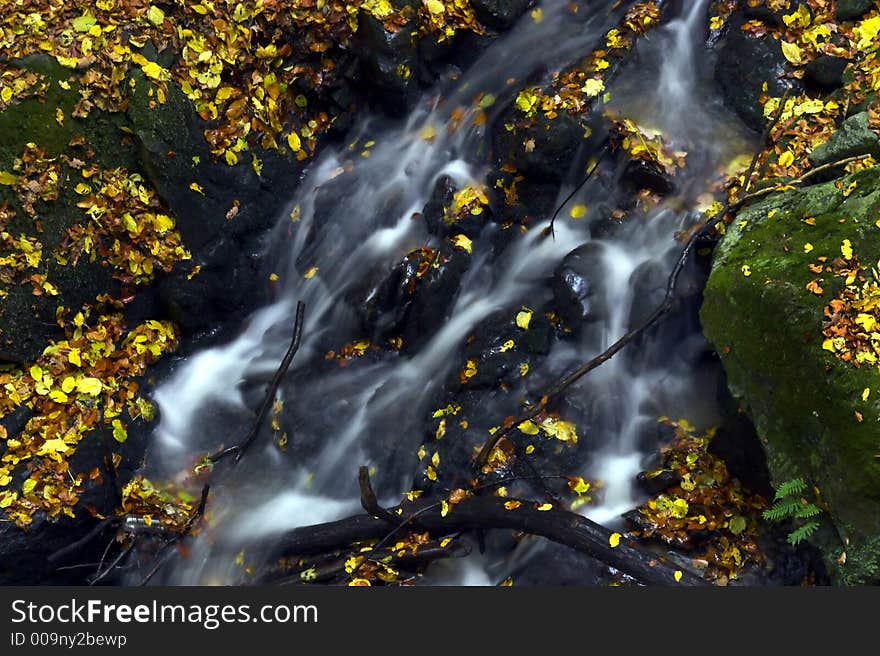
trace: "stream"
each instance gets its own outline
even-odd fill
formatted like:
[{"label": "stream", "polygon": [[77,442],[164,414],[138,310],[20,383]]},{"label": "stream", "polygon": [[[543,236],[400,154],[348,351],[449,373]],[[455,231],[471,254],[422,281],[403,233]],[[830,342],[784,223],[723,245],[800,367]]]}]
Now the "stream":
[{"label": "stream", "polygon": [[[751,147],[716,97],[706,33],[708,0],[684,3],[679,15],[644,37],[609,86],[610,100],[594,108],[661,130],[675,148],[688,153],[672,192],[654,209],[610,231],[601,230],[600,206],[613,204],[622,184],[623,167],[608,162],[561,210],[552,239],[543,237],[549,214],[509,239],[490,221],[473,241],[471,260],[458,279],[443,320],[399,351],[373,348],[366,357],[336,367],[324,354],[363,338],[362,315],[391,267],[417,248],[439,248],[441,240],[416,219],[445,175],[459,187],[483,184],[489,171],[489,128],[496,112],[541,71],[558,70],[597,48],[622,15],[612,2],[590,2],[574,20],[564,1],[545,2],[539,23],[526,13],[515,28],[498,39],[459,77],[430,92],[404,120],[364,117],[340,147],[327,147],[307,171],[266,245],[267,274],[277,274],[273,302],[250,316],[232,341],[191,354],[154,392],[161,419],[146,471],[152,477],[172,477],[193,461],[244,434],[289,344],[297,300],[306,303],[303,341],[276,400],[281,410],[274,440],[267,425],[243,461],[212,488],[210,527],[195,540],[190,557],[166,566],[154,584],[235,584],[243,574],[232,556],[245,548],[247,564],[257,563],[262,555],[246,550],[247,543],[300,526],[337,519],[360,511],[357,468],[369,464],[381,501],[393,504],[419,480],[424,466],[416,455],[433,411],[449,403],[449,384],[463,364],[466,338],[489,324],[498,313],[542,307],[553,298],[552,281],[575,249],[590,264],[592,319],[584,329],[566,339],[552,340],[546,354],[533,359],[521,395],[486,389],[470,398],[483,419],[471,421],[477,445],[490,427],[522,409],[518,402],[602,351],[650,313],[660,299],[680,246],[675,234],[693,225],[722,166]],[[581,443],[573,473],[597,483],[594,502],[577,510],[608,527],[622,526],[620,516],[645,500],[634,484],[636,475],[650,464],[657,445],[657,418],[666,415],[707,427],[718,421],[718,365],[710,364],[697,316],[700,271],[691,263],[682,282],[686,298],[669,320],[568,390],[560,414],[577,426]],[[545,542],[528,538],[511,550],[490,543],[485,553],[431,567],[424,581],[440,584],[493,585],[541,556]],[[474,124],[472,97],[479,92],[498,98],[485,125]],[[573,170],[558,193],[558,203],[570,195],[584,175]],[[585,218],[569,219],[571,206],[588,207]],[[579,171],[587,156],[574,158]]]}]

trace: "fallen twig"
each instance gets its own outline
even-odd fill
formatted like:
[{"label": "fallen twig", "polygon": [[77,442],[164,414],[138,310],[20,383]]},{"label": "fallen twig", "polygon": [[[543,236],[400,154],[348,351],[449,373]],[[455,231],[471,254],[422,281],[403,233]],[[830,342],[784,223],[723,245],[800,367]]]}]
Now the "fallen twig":
[{"label": "fallen twig", "polygon": [[[543,537],[589,555],[645,584],[704,586],[710,584],[699,576],[676,567],[623,536],[619,541],[612,539],[613,532],[586,518],[566,510],[526,500],[485,496],[469,496],[444,510],[442,502],[434,500],[418,500],[400,505],[403,521],[391,534],[395,533],[416,517],[420,525],[436,536],[472,529],[509,529]],[[390,540],[387,523],[368,515],[359,515],[333,522],[294,529],[278,538],[274,544],[282,553],[301,555],[324,553],[370,539],[379,539],[381,544]],[[368,553],[362,563],[370,559]]]},{"label": "fallen twig", "polygon": [[292,341],[279,367],[273,377],[250,432],[240,444],[222,450],[209,457],[210,461],[215,463],[231,455],[235,455],[234,462],[238,463],[256,438],[263,423],[274,403],[274,397],[301,343],[305,305],[300,300],[297,305],[295,322]]}]

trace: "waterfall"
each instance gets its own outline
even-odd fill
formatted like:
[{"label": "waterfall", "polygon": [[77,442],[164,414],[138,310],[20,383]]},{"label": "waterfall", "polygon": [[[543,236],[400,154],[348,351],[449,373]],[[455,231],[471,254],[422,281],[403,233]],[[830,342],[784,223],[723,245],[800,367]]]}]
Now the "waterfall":
[{"label": "waterfall", "polygon": [[[490,258],[491,230],[474,240],[472,261],[445,321],[415,353],[384,355],[356,368],[318,368],[327,343],[343,344],[359,337],[352,315],[351,292],[377,268],[435,240],[412,215],[422,211],[438,179],[446,174],[459,184],[480,184],[486,174],[482,149],[487,136],[480,126],[444,129],[477,91],[501,97],[541,68],[552,70],[599,46],[613,22],[605,3],[594,3],[587,20],[571,21],[564,2],[544,3],[542,21],[524,20],[496,41],[438,102],[432,95],[397,125],[363,118],[340,148],[326,148],[307,173],[278,222],[270,255],[280,279],[276,302],[254,313],[235,340],[194,354],[154,393],[161,417],[151,461],[156,468],[167,473],[221,441],[234,442],[226,432],[256,404],[247,384],[269,379],[288,345],[296,301],[303,300],[307,307],[303,344],[287,376],[297,382],[291,398],[278,399],[309,416],[308,428],[292,427],[289,432],[327,427],[318,447],[293,466],[269,441],[259,441],[245,459],[258,463],[232,471],[213,492],[210,538],[197,539],[189,558],[163,573],[165,583],[186,584],[235,582],[235,567],[216,553],[235,553],[242,543],[304,525],[336,519],[359,510],[356,468],[367,461],[386,474],[381,492],[393,503],[409,488],[417,465],[414,456],[407,466],[379,462],[368,436],[390,431],[416,439],[400,449],[419,446],[419,424],[443,381],[460,361],[464,337],[486,318],[531,296],[541,297],[557,265],[575,248],[594,241],[601,247],[602,292],[610,311],[602,323],[576,341],[556,344],[542,365],[546,372],[565,371],[597,354],[626,331],[643,299],[635,289],[656,268],[652,284],[662,286],[678,247],[673,234],[695,220],[669,203],[608,238],[593,238],[590,221],[558,221],[553,239],[543,238],[549,215],[512,240],[500,255]],[[664,363],[654,355],[675,349],[667,338],[645,342],[635,356],[618,356],[570,390],[570,406],[581,409],[590,426],[582,439],[596,441],[595,455],[581,466],[581,474],[602,480],[602,503],[585,511],[594,520],[612,523],[639,501],[631,486],[645,456],[638,439],[660,414],[712,414],[711,391],[687,358]],[[700,0],[653,36],[665,53],[658,85],[642,90],[643,98],[681,107],[693,101],[692,75],[708,0]],[[594,205],[604,191],[588,184],[573,201]],[[486,582],[494,578],[470,569],[459,581]],[[502,407],[486,406],[483,412],[503,418]],[[706,171],[687,171],[688,176],[705,179]],[[674,339],[694,339],[694,332],[677,334]],[[461,125],[473,124],[466,108]]]}]

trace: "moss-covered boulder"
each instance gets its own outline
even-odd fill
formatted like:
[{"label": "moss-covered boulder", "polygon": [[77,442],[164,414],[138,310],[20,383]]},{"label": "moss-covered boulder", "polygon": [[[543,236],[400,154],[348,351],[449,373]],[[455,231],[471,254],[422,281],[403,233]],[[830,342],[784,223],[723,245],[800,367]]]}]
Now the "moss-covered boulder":
[{"label": "moss-covered boulder", "polygon": [[875,267],[880,254],[880,169],[871,168],[832,182],[776,194],[740,211],[717,248],[701,314],[706,335],[715,346],[725,367],[732,392],[750,412],[764,446],[775,485],[800,476],[817,488],[840,540],[816,539],[830,569],[843,584],[880,581],[880,394],[880,377],[874,345],[880,337],[874,324],[880,295]]}]

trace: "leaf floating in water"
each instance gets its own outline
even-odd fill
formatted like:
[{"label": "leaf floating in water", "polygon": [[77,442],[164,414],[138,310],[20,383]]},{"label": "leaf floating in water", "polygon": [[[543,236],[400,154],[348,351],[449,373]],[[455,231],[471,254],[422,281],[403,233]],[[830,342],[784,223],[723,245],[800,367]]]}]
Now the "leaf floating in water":
[{"label": "leaf floating in water", "polygon": [[611,548],[617,548],[619,545],[621,537],[622,537],[620,533],[614,532],[609,537],[609,544]]}]

